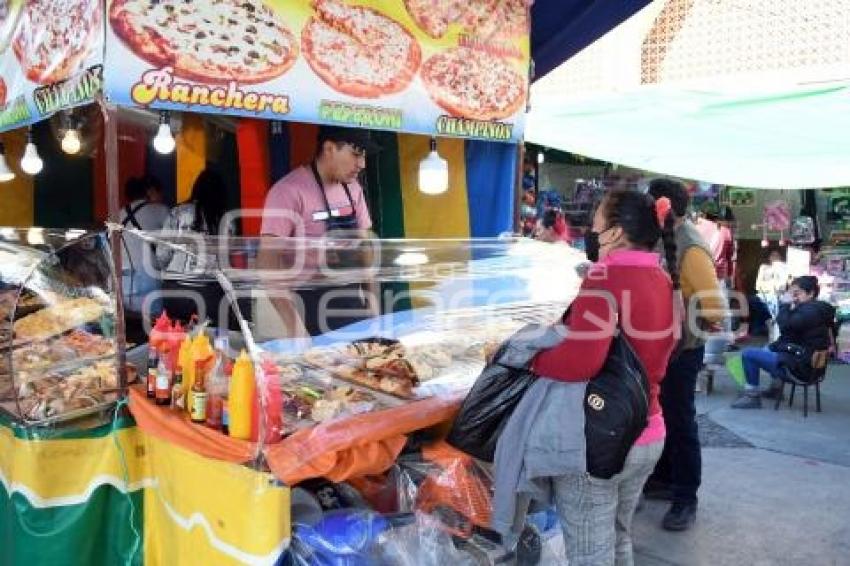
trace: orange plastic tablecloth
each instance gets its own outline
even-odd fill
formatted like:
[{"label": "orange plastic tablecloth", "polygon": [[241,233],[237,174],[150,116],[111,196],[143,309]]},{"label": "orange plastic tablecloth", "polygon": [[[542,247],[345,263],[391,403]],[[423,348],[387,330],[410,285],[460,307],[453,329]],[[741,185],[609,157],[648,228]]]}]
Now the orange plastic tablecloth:
[{"label": "orange plastic tablecloth", "polygon": [[397,458],[406,442],[405,435],[453,419],[460,407],[463,395],[446,397],[436,397],[414,402],[395,408],[363,414],[329,422],[297,432],[277,444],[267,447],[266,452],[267,461],[274,475],[289,485],[314,477],[324,477],[337,482],[363,475],[376,474],[387,470]]},{"label": "orange plastic tablecloth", "polygon": [[[337,482],[362,475],[377,474],[389,468],[398,456],[406,442],[406,434],[452,420],[461,406],[463,395],[444,397],[436,397],[409,403],[399,407],[340,419],[299,431],[276,444],[265,447],[264,452],[269,467],[277,478],[289,485],[315,477],[324,477]],[[149,433],[206,457],[238,463],[253,461],[257,448],[256,443],[234,439],[206,427],[192,424],[187,415],[156,405],[147,398],[142,388],[134,387],[130,389],[130,409],[139,427]]]},{"label": "orange plastic tablecloth", "polygon": [[232,438],[210,428],[193,424],[185,412],[179,412],[166,407],[158,406],[151,400],[147,398],[144,388],[137,386],[129,388],[129,408],[139,427],[146,432],[177,445],[209,458],[238,463],[251,462],[256,457],[257,443]]}]

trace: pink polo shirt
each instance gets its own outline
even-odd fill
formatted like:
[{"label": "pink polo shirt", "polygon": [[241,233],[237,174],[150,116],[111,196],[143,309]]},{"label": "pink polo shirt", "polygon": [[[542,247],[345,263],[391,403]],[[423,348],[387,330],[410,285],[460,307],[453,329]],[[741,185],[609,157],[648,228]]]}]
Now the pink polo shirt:
[{"label": "pink polo shirt", "polygon": [[[316,237],[324,235],[326,231],[326,221],[316,219],[315,215],[326,212],[326,206],[319,186],[309,166],[301,166],[292,171],[274,184],[266,196],[260,234],[283,237],[296,236]],[[371,229],[372,223],[361,186],[356,181],[348,185],[354,207],[352,211],[351,204],[341,183],[325,186],[325,190],[331,210],[338,210],[340,215],[356,214],[358,228],[364,230]]]}]

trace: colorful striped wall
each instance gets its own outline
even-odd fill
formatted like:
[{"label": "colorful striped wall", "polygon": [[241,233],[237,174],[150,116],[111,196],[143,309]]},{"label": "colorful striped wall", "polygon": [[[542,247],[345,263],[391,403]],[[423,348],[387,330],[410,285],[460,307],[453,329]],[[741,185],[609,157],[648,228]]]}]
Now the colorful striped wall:
[{"label": "colorful striped wall", "polygon": [[[515,145],[440,138],[437,151],[450,163],[450,190],[442,196],[424,196],[417,189],[418,163],[429,153],[428,137],[382,132],[373,133],[383,150],[369,159],[365,184],[376,232],[383,237],[493,237],[512,228],[516,157]],[[196,115],[183,115],[174,154],[163,157],[151,149],[150,137],[153,133],[138,126],[122,123],[119,128],[119,179],[122,185],[132,176],[150,172],[163,182],[167,202],[174,203],[188,199],[195,176],[210,163],[223,173],[230,188],[229,202],[235,207],[259,209],[271,184],[295,167],[309,162],[315,153],[316,126],[296,123],[276,123],[246,119],[237,120],[235,134],[212,126]],[[35,126],[35,137],[45,164],[43,172],[33,178],[20,173],[18,165],[26,136],[23,131],[2,134],[9,163],[19,171],[12,183],[0,184],[0,193],[9,205],[0,208],[0,226],[97,227],[106,219],[107,208],[104,154],[97,147],[79,156],[66,156],[60,150],[56,134],[46,122]],[[246,235],[258,233],[259,219],[247,220],[244,227]]]}]

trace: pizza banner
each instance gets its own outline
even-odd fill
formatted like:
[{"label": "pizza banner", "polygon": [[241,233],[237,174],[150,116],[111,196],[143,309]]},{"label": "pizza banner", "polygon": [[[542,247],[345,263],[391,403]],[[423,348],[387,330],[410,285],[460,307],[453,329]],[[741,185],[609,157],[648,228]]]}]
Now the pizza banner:
[{"label": "pizza banner", "polygon": [[521,140],[529,80],[529,0],[125,0],[106,0],[105,94],[111,101],[122,105],[339,125],[498,141]]},{"label": "pizza banner", "polygon": [[62,109],[84,104],[93,100],[103,87],[103,23],[104,7],[101,0],[0,0],[0,132],[39,121]]}]

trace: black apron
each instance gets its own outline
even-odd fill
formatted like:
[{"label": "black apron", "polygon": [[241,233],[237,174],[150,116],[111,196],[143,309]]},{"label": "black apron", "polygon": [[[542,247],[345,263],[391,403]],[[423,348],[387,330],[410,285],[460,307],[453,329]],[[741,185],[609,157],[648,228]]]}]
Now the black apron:
[{"label": "black apron", "polygon": [[[302,319],[309,334],[315,336],[338,329],[366,318],[361,312],[368,306],[364,299],[362,284],[353,284],[338,287],[298,290],[297,294],[303,303]],[[326,191],[314,161],[311,168],[325,206],[326,234],[335,231],[350,231],[358,229],[358,221],[353,201],[348,185],[342,182],[351,210],[351,214],[341,215],[339,211],[331,208]],[[332,316],[320,316],[319,309],[322,298],[329,292],[344,293],[344,296],[331,297],[326,307],[330,310],[351,312],[336,313]],[[325,328],[321,328],[323,321]]]}]

